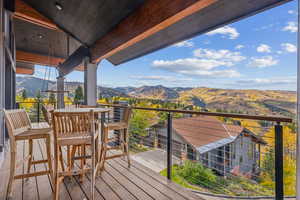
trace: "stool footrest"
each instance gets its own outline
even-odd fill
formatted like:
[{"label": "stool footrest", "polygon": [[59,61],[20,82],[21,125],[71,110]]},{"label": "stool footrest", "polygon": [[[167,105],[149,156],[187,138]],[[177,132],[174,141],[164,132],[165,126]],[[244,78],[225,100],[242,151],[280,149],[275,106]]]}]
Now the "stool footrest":
[{"label": "stool footrest", "polygon": [[105,157],[105,160],[111,159],[124,156],[127,154],[121,153],[123,154],[118,154],[110,156]]},{"label": "stool footrest", "polygon": [[40,176],[50,174],[50,172],[48,169],[47,171],[43,171],[35,172],[27,174],[23,174],[14,176],[14,179],[23,179],[32,177],[36,176]]}]

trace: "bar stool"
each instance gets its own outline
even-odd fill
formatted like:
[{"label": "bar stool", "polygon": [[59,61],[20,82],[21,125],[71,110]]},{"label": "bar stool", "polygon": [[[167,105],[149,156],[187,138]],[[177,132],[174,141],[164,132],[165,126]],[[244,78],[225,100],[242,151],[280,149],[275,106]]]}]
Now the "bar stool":
[{"label": "bar stool", "polygon": [[[91,199],[93,200],[94,197],[96,170],[98,168],[98,163],[96,158],[98,157],[99,131],[96,132],[95,125],[94,113],[92,109],[90,112],[80,112],[75,110],[73,111],[70,110],[69,112],[55,112],[57,111],[52,112],[52,120],[54,136],[54,159],[55,163],[54,172],[54,199],[57,200],[59,193],[59,184],[61,183],[65,176],[82,175],[90,171],[91,171]],[[92,162],[90,166],[86,165],[80,167],[80,169],[73,169],[71,166],[71,159],[68,160],[68,167],[65,171],[64,169],[59,170],[58,164],[60,159],[60,151],[61,147],[68,146],[84,146],[90,144],[91,146],[91,155],[90,157]],[[82,156],[86,156],[83,153]]]},{"label": "bar stool", "polygon": [[[105,161],[111,159],[125,156],[127,157],[128,167],[130,167],[130,160],[128,142],[129,144],[129,135],[128,131],[129,125],[129,121],[131,116],[132,110],[129,106],[124,109],[122,120],[119,122],[104,123],[104,127],[103,128],[104,130],[101,136],[100,158],[100,170],[103,170],[104,168]],[[109,131],[113,131],[111,130],[119,130],[120,132],[120,137],[109,137]],[[122,152],[121,154],[107,155],[107,152],[111,150],[121,150]],[[111,146],[108,144],[114,142],[114,143],[118,142],[118,145],[114,146]]]},{"label": "bar stool", "polygon": [[[14,110],[4,110],[5,122],[8,130],[10,142],[10,151],[11,155],[10,162],[10,171],[9,180],[7,188],[7,198],[11,197],[12,193],[12,185],[14,180],[17,179],[29,178],[29,177],[45,175],[50,174],[53,178],[52,173],[51,148],[51,128],[48,126],[40,126],[37,124],[31,123],[29,118],[25,110],[19,109]],[[16,163],[17,145],[17,141],[24,141],[24,140],[29,142],[29,155],[21,162],[28,162],[28,168],[26,174],[15,175]],[[47,159],[43,160],[34,160],[33,155],[34,150],[33,149],[33,140],[37,139],[46,139]],[[48,170],[43,171],[39,171],[30,173],[31,166],[35,164],[42,164],[44,163],[48,163]]]}]

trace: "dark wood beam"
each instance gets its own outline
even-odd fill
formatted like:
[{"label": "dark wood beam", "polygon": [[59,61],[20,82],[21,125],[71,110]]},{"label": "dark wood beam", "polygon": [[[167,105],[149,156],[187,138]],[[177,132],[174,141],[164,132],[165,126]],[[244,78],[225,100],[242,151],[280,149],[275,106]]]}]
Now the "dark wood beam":
[{"label": "dark wood beam", "polygon": [[156,0],[147,0],[143,5],[139,7],[136,11],[125,19],[119,24],[110,32],[103,37],[96,41],[91,47],[91,56],[93,62],[98,62],[102,59],[104,59],[156,33],[175,23],[188,16],[218,1],[219,0],[160,0],[159,2]]},{"label": "dark wood beam", "polygon": [[[64,62],[66,60],[62,58],[52,57],[47,56],[33,53],[17,50],[16,53],[16,61],[18,62],[22,62],[34,64],[46,66],[51,66],[55,67]],[[75,70],[80,71],[84,71],[84,69],[83,65],[79,65],[75,67]]]},{"label": "dark wood beam", "polygon": [[38,54],[28,52],[17,50],[16,53],[16,58],[17,62],[23,62],[40,65],[51,66],[56,66],[63,62],[65,60],[61,58],[59,58],[46,56]]},{"label": "dark wood beam", "polygon": [[14,17],[32,23],[36,24],[43,27],[55,30],[59,30],[59,28],[50,20],[41,14],[33,8],[21,0],[15,0],[15,10]]},{"label": "dark wood beam", "polygon": [[77,66],[81,65],[83,61],[86,57],[90,57],[89,49],[83,46],[80,46],[77,50],[72,53],[64,62],[58,65],[59,70],[64,76],[68,74],[74,70],[75,70],[76,66]]},{"label": "dark wood beam", "polygon": [[34,74],[34,69],[32,68],[33,69],[27,68],[20,68],[17,66],[16,70],[16,74],[19,74],[32,75]]}]

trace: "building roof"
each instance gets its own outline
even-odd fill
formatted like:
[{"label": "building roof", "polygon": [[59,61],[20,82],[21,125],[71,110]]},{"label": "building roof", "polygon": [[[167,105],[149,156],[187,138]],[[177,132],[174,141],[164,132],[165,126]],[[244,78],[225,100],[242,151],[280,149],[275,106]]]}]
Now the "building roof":
[{"label": "building roof", "polygon": [[244,132],[249,134],[253,137],[257,138],[259,142],[264,143],[264,141],[253,133],[243,127],[235,125],[229,125],[223,123],[215,117],[207,116],[195,116],[197,117],[192,117],[176,119],[173,120],[173,128],[176,132],[179,135],[187,142],[195,148],[201,153],[203,153],[230,143],[234,141],[240,134]]}]

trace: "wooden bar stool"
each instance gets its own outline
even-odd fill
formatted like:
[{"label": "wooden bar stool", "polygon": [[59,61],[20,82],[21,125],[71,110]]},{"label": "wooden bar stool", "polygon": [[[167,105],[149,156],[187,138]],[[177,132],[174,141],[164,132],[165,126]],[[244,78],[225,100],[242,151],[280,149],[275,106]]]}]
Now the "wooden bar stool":
[{"label": "wooden bar stool", "polygon": [[[99,131],[96,131],[95,126],[94,113],[92,109],[90,112],[70,111],[52,112],[52,120],[54,136],[54,152],[55,154],[54,159],[55,163],[54,168],[54,193],[55,191],[54,199],[57,200],[59,195],[59,184],[61,183],[65,176],[82,175],[90,171],[92,172],[91,179],[91,194],[92,200],[94,199],[94,190],[95,184],[96,170],[98,167],[97,159],[96,159],[98,151],[99,135]],[[90,167],[86,165],[80,167],[80,169],[73,169],[70,162],[68,160],[68,166],[66,170],[63,169],[59,170],[58,165],[60,158],[60,151],[61,147],[68,146],[84,146],[88,144],[92,145],[91,146],[91,165]]]},{"label": "wooden bar stool", "polygon": [[[11,154],[10,163],[10,173],[9,180],[7,188],[7,198],[10,198],[12,194],[12,185],[14,180],[17,179],[29,178],[30,177],[50,174],[52,178],[52,171],[51,148],[51,128],[48,126],[40,126],[36,124],[31,123],[29,118],[25,110],[18,109],[20,110],[4,110],[5,120],[6,125],[8,130],[10,142],[10,150]],[[29,143],[29,155],[22,162],[28,161],[28,166],[27,173],[25,174],[15,175],[16,163],[17,145],[17,141],[22,141],[27,140]],[[34,160],[33,153],[33,140],[37,139],[46,139],[47,159],[43,160]],[[35,164],[42,164],[44,163],[48,163],[48,170],[35,172],[30,173],[31,166]]]},{"label": "wooden bar stool", "polygon": [[[127,158],[128,163],[128,167],[130,167],[130,160],[128,142],[129,144],[129,134],[128,132],[129,122],[132,111],[130,107],[125,107],[124,110],[122,120],[119,122],[104,123],[104,127],[103,128],[104,130],[101,136],[100,165],[100,170],[103,170],[104,168],[105,161],[113,158],[126,156]],[[113,131],[114,130],[118,130],[120,131],[119,136],[109,137],[109,131]],[[107,152],[111,150],[121,150],[122,152],[121,154],[107,155]],[[118,145],[110,146],[109,143],[118,143]]]},{"label": "wooden bar stool", "polygon": [[[55,110],[54,109],[54,107],[49,107],[49,106],[47,107],[43,104],[41,108],[44,119],[49,126],[50,127],[52,128],[52,122],[51,111]],[[62,151],[62,149],[60,146],[59,153],[60,163],[61,167],[63,170],[64,172],[65,166],[64,168],[64,163]],[[69,164],[70,156],[70,148],[71,147],[67,146],[67,160],[69,161],[67,161]]]}]

